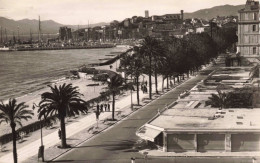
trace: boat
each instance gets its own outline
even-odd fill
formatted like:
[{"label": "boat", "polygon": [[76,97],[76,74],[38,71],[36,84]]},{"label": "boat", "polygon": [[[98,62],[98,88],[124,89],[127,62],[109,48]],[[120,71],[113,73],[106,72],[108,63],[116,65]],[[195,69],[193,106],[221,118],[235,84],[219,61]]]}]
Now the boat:
[{"label": "boat", "polygon": [[8,47],[0,47],[0,51],[9,51],[12,50]]},{"label": "boat", "polygon": [[118,54],[121,54],[123,52],[110,52],[110,54],[116,54],[114,55]]}]

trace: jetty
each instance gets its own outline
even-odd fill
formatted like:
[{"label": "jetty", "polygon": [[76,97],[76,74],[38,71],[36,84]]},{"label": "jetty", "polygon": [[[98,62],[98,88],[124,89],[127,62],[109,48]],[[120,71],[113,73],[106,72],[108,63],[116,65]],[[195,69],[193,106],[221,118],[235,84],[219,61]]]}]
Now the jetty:
[{"label": "jetty", "polygon": [[116,46],[112,44],[103,44],[101,45],[94,45],[78,46],[72,46],[56,47],[18,47],[14,50],[21,51],[30,51],[45,50],[59,50],[74,49],[91,49],[106,48],[112,48]]}]

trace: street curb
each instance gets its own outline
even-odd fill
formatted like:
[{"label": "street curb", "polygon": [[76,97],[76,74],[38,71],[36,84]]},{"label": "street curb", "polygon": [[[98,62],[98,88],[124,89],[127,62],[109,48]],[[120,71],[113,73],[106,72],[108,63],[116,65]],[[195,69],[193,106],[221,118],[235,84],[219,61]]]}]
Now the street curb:
[{"label": "street curb", "polygon": [[[124,120],[128,118],[129,118],[129,116],[135,113],[140,110],[144,109],[144,107],[161,97],[167,94],[171,91],[173,90],[184,83],[197,76],[193,76],[195,77],[191,77],[179,83],[174,87],[170,89],[166,92],[162,92],[164,93],[162,94],[149,102],[150,103],[144,103],[144,105],[138,109],[131,112],[127,115],[118,121],[117,121],[111,125],[106,128],[105,128],[101,130],[96,134],[94,134],[81,142],[75,145],[74,147],[78,147],[78,146],[95,137],[96,136],[97,136],[101,133],[110,129],[115,126],[115,125],[120,123]],[[51,162],[68,152],[74,149],[75,148],[69,148],[69,149],[56,156],[50,160],[46,161],[47,162]],[[175,101],[170,104],[169,105],[169,106],[176,102],[177,101]],[[124,107],[126,108],[130,106],[131,106],[131,105]]]}]

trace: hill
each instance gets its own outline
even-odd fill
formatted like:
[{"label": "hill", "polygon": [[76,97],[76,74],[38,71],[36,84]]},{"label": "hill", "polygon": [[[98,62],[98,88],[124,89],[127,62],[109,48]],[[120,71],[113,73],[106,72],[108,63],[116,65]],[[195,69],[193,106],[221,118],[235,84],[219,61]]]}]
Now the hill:
[{"label": "hill", "polygon": [[221,6],[217,6],[207,9],[202,9],[192,13],[185,13],[184,16],[185,19],[190,18],[200,18],[204,19],[209,20],[215,17],[220,16],[237,16],[238,12],[238,10],[242,9],[246,5],[239,5],[235,6],[231,5],[225,5]]},{"label": "hill", "polygon": [[[14,30],[14,32],[16,35],[19,27],[19,32],[21,35],[24,34],[29,34],[31,29],[32,33],[38,33],[39,23],[39,21],[35,19],[24,19],[16,21],[12,19],[8,19],[3,17],[0,17],[0,27],[1,25],[4,31],[5,27],[7,31],[7,34],[12,34]],[[74,30],[78,29],[78,25],[64,25],[56,22],[52,20],[43,20],[45,21],[41,21],[41,25],[42,33],[44,33],[55,34],[59,32],[59,27],[63,26],[67,26],[73,29]],[[102,23],[92,24],[88,25],[91,26],[89,27],[106,25],[109,23],[100,22]],[[83,28],[89,26],[87,25],[79,25],[79,28]]]}]

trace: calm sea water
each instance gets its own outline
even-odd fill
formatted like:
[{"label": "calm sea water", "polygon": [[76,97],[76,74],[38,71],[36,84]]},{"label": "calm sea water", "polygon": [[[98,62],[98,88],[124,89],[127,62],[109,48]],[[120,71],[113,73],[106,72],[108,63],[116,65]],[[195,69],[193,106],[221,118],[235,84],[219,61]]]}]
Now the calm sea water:
[{"label": "calm sea water", "polygon": [[4,52],[0,52],[0,100],[5,100],[9,98],[15,98],[35,91],[41,89],[55,80],[59,79],[66,76],[70,74],[69,71],[77,68],[84,64],[88,65],[87,64],[100,62],[99,59],[103,58],[107,58],[111,51],[112,52],[124,51],[125,47],[115,47],[117,48],[99,49],[89,49],[67,50],[41,51],[20,51]]}]

